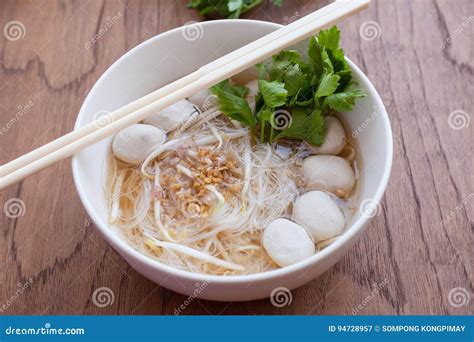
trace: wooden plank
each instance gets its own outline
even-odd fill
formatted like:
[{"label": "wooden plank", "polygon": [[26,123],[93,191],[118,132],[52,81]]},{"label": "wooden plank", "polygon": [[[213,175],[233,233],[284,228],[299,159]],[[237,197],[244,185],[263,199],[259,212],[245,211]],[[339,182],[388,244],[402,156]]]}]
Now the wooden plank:
[{"label": "wooden plank", "polygon": [[[474,24],[472,19],[473,5],[470,0],[450,0],[388,1],[374,0],[369,10],[341,24],[343,45],[349,57],[364,70],[381,94],[392,120],[395,154],[392,176],[384,199],[381,213],[374,219],[361,239],[345,258],[319,278],[292,292],[292,303],[282,308],[274,307],[269,300],[240,303],[220,303],[193,299],[181,314],[472,314],[472,304],[454,307],[448,301],[450,289],[462,287],[472,295],[473,286],[471,245],[473,205],[472,174],[472,124],[462,129],[453,129],[448,116],[456,110],[470,120],[473,112],[473,63],[472,36]],[[0,2],[0,22],[2,26],[13,20],[21,21],[27,30],[24,38],[12,42],[0,35],[0,164],[72,129],[76,115],[87,93],[106,68],[126,51],[150,37],[201,17],[185,7],[187,0],[139,1],[97,1],[63,2],[22,0]],[[3,314],[173,314],[188,298],[162,288],[137,274],[96,232],[76,195],[68,160],[0,193],[0,205],[17,198],[24,204],[24,214],[16,218],[0,215],[0,309]],[[286,23],[317,9],[330,1],[285,1],[282,9],[267,3],[243,17]],[[94,291],[102,287],[111,288],[114,298],[113,304],[103,307],[97,306],[92,299]],[[375,21],[375,39],[362,39],[360,30],[370,21]],[[120,18],[95,43],[91,39],[114,15]]]}]

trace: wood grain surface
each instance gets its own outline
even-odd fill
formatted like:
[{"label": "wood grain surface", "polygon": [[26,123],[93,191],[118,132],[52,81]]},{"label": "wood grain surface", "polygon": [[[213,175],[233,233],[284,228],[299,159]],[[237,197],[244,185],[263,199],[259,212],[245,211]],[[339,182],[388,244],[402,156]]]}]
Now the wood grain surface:
[{"label": "wood grain surface", "polygon": [[[394,160],[392,174],[380,212],[349,254],[322,276],[293,291],[291,304],[278,308],[268,300],[227,304],[193,299],[181,314],[454,314],[473,314],[472,227],[474,198],[473,187],[473,128],[474,60],[473,55],[474,3],[470,0],[373,0],[370,9],[340,25],[347,55],[367,74],[383,98],[390,116],[394,135]],[[87,93],[105,70],[124,53],[146,39],[190,21],[202,20],[197,13],[186,8],[186,1],[118,0],[100,1],[56,0],[2,1],[0,5],[0,105],[0,164],[72,130],[76,116]],[[72,180],[70,161],[64,161],[0,193],[0,203],[4,210],[0,214],[0,314],[171,314],[188,298],[158,286],[135,272],[105,241],[96,231],[81,204]],[[329,1],[285,0],[282,9],[267,4],[243,16],[247,18],[286,23],[321,7]],[[93,303],[92,294],[100,287],[109,287],[114,293],[114,302],[102,308]],[[104,27],[108,27],[90,49],[85,47]],[[20,31],[18,36],[11,27],[14,23]]]}]

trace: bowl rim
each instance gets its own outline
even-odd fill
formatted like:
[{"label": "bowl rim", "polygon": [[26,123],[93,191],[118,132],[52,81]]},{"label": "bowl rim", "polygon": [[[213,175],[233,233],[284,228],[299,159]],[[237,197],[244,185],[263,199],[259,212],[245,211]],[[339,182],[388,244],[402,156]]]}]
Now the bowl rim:
[{"label": "bowl rim", "polygon": [[[362,216],[352,223],[336,241],[327,247],[308,258],[289,266],[259,273],[243,275],[231,275],[225,276],[201,274],[175,268],[161,263],[137,251],[118,234],[111,229],[107,223],[103,223],[96,213],[81,186],[82,181],[79,170],[80,164],[78,157],[74,156],[71,163],[74,182],[81,201],[88,214],[101,234],[113,248],[117,250],[122,257],[127,256],[126,260],[132,268],[141,263],[152,269],[162,272],[174,277],[183,278],[197,282],[206,282],[218,284],[244,284],[255,281],[270,280],[286,275],[301,271],[310,266],[330,257],[351,240],[356,238],[357,234],[362,231],[371,218]],[[385,153],[386,157],[382,179],[372,199],[374,204],[379,205],[386,188],[391,173],[393,154],[393,144],[392,131],[387,111],[377,91],[366,75],[348,58],[346,58],[352,70],[367,86],[369,94],[374,97],[374,101],[380,110],[380,116],[383,120],[387,145]],[[154,44],[167,36],[172,35],[181,30],[183,25],[157,35],[146,40],[128,51],[118,59],[101,75],[87,95],[76,119],[74,130],[78,130],[81,126],[80,121],[84,111],[91,100],[92,96],[101,83],[109,77],[123,60],[132,56],[150,44]],[[195,23],[204,27],[227,25],[246,26],[250,27],[254,25],[277,29],[284,25],[271,22],[247,19],[234,20],[230,19],[217,20]],[[135,260],[135,265],[131,264],[130,259]]]}]

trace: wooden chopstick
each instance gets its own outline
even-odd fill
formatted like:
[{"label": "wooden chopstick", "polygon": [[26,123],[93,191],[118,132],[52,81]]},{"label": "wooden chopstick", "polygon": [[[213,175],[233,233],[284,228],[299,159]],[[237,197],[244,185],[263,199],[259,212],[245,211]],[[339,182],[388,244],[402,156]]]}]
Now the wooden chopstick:
[{"label": "wooden chopstick", "polygon": [[100,120],[109,123],[101,127],[99,123],[93,122],[37,149],[15,160],[0,167],[0,190],[48,166],[74,154],[83,149],[106,138],[160,110],[203,89],[207,88],[244,70],[269,57],[280,50],[284,49],[310,36],[316,32],[360,11],[368,6],[370,0],[345,0],[335,2],[299,20],[208,64],[194,72],[127,105],[113,112]]}]

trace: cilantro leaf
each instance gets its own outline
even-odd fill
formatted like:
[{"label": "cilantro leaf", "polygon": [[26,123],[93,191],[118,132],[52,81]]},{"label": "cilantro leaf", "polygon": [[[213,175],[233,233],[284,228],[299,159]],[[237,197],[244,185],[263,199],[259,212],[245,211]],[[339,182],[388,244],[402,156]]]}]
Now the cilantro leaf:
[{"label": "cilantro leaf", "polygon": [[337,111],[346,112],[352,111],[355,104],[355,99],[365,97],[365,95],[362,91],[358,89],[358,90],[349,91],[340,93],[333,94],[325,98],[324,102],[324,106],[327,106]]},{"label": "cilantro leaf", "polygon": [[293,50],[285,50],[272,57],[272,63],[265,64],[265,68],[261,69],[263,72],[263,77],[261,78],[266,78],[268,76],[269,81],[283,81],[285,76],[286,70],[287,68],[300,62],[300,56],[298,52]]},{"label": "cilantro leaf", "polygon": [[309,129],[305,140],[314,145],[320,146],[324,143],[325,139],[326,128],[324,116],[322,114],[321,110],[315,110],[311,113],[309,125]]},{"label": "cilantro leaf", "polygon": [[301,88],[305,85],[306,81],[303,73],[300,68],[301,67],[297,64],[287,67],[284,76],[284,81],[285,87],[288,92],[288,96],[293,96],[297,94]]},{"label": "cilantro leaf", "polygon": [[279,53],[278,54],[273,56],[272,59],[275,63],[282,62],[289,62],[286,64],[295,63],[299,63],[300,61],[300,54],[295,50],[284,50]]},{"label": "cilantro leaf", "polygon": [[211,89],[217,89],[217,88],[221,89],[226,92],[230,93],[236,96],[244,98],[247,94],[249,90],[248,88],[230,83],[229,80],[225,80],[212,87]]},{"label": "cilantro leaf", "polygon": [[302,107],[306,107],[312,105],[314,101],[314,99],[312,98],[307,100],[295,101],[294,104],[295,104]]},{"label": "cilantro leaf", "polygon": [[200,15],[205,16],[209,16],[216,15],[224,17],[228,17],[230,14],[227,2],[219,0],[190,0],[187,5],[188,8],[196,9]]},{"label": "cilantro leaf", "polygon": [[335,25],[329,29],[320,31],[318,37],[318,43],[326,47],[326,49],[330,50],[335,51],[339,49],[340,32]]},{"label": "cilantro leaf", "polygon": [[278,138],[284,137],[304,140],[307,136],[308,125],[309,121],[308,117],[311,112],[311,109],[306,107],[293,107],[291,115],[291,124],[283,130],[278,134]]},{"label": "cilantro leaf", "polygon": [[314,145],[320,146],[324,142],[325,132],[325,122],[321,110],[316,109],[312,112],[310,108],[304,107],[294,107],[292,113],[291,125],[283,130],[278,136],[278,138],[284,137],[305,140]]},{"label": "cilantro leaf", "polygon": [[[188,8],[192,8],[198,10],[199,14],[204,16],[215,17],[226,17],[230,19],[236,19],[240,17],[240,15],[262,4],[264,0],[191,0],[187,3]],[[282,6],[282,0],[271,0],[271,2],[278,6]]]},{"label": "cilantro leaf", "polygon": [[322,54],[323,46],[317,43],[316,38],[312,36],[309,42],[309,43],[307,52],[314,72],[317,77],[319,77],[322,75],[324,68]]},{"label": "cilantro leaf", "polygon": [[260,63],[259,63],[255,65],[255,67],[257,71],[258,75],[258,79],[266,79],[267,75],[268,64]]},{"label": "cilantro leaf", "polygon": [[270,108],[274,108],[282,106],[286,103],[286,99],[288,92],[285,88],[285,84],[280,82],[272,81],[274,82],[268,82],[264,80],[259,80],[258,84],[260,93],[261,93],[266,106]]},{"label": "cilantro leaf", "polygon": [[340,78],[339,83],[339,85],[335,92],[336,93],[343,92],[347,90],[352,84],[352,71],[350,68],[343,70],[336,73]]},{"label": "cilantro leaf", "polygon": [[315,98],[324,97],[324,96],[328,96],[334,93],[338,86],[340,77],[336,75],[329,73],[324,73],[320,81],[319,85],[315,94]]},{"label": "cilantro leaf", "polygon": [[248,90],[244,87],[236,86],[231,85],[228,81],[224,81],[215,86],[211,87],[211,91],[217,96],[220,110],[229,117],[246,125],[252,127],[256,124],[256,120],[248,103],[245,97]]}]

